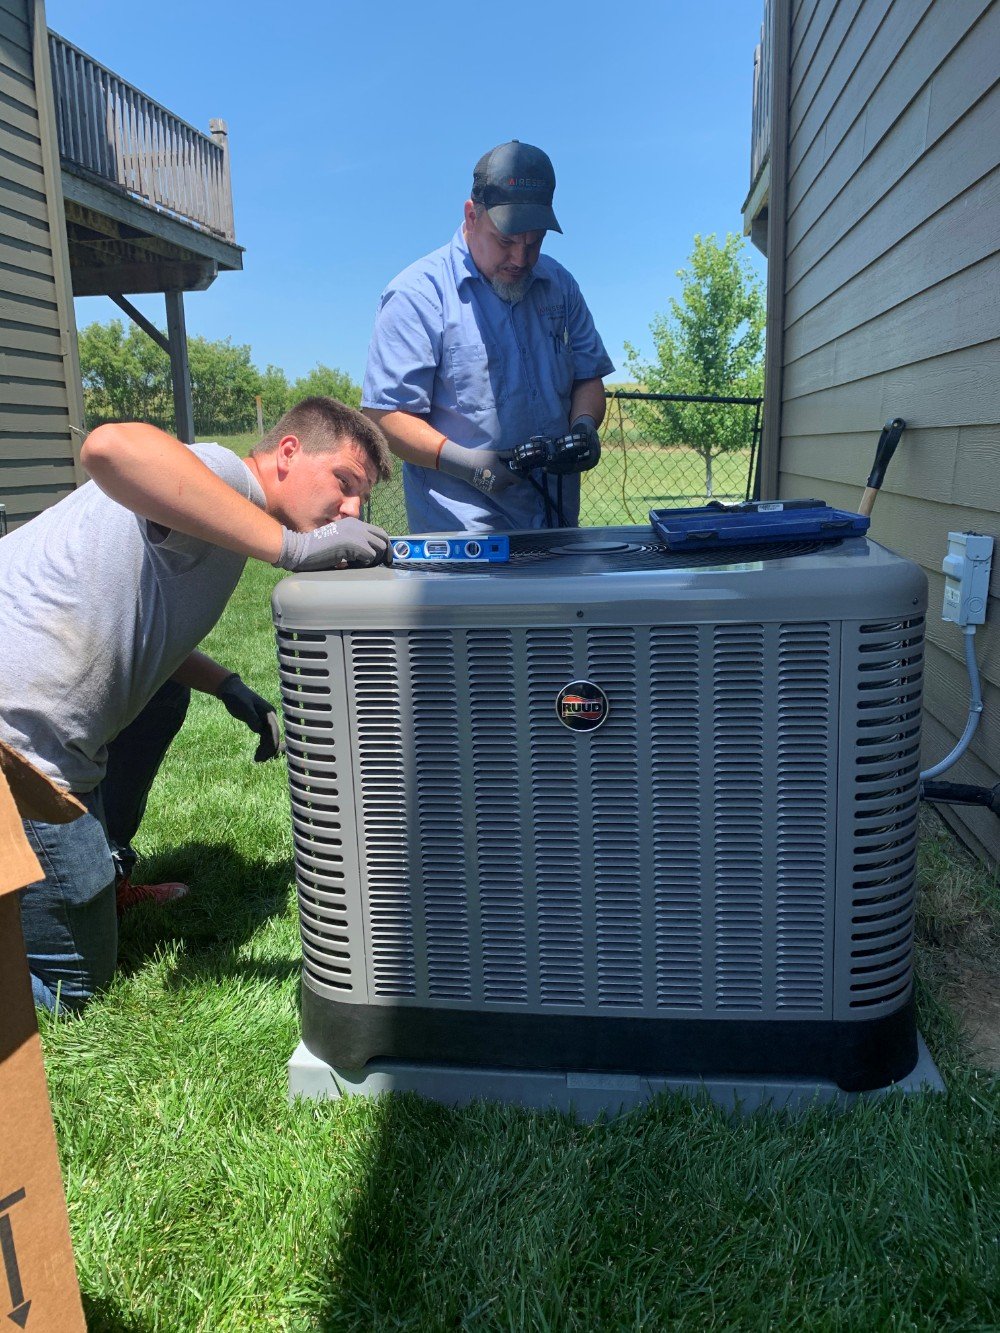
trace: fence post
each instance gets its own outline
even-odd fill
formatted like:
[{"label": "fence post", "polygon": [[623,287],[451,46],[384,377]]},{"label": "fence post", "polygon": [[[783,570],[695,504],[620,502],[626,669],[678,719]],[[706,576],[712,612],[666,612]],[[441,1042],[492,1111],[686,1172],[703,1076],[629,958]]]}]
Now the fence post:
[{"label": "fence post", "polygon": [[262,398],[260,395],[255,395],[255,399],[257,426],[258,435],[262,437],[264,433]]}]

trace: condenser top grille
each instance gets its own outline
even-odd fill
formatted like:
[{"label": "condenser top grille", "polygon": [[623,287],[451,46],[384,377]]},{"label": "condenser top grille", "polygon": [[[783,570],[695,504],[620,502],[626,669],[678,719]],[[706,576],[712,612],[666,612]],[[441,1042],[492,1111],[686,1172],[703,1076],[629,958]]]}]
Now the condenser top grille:
[{"label": "condenser top grille", "polygon": [[765,622],[839,618],[838,607],[857,620],[877,621],[888,607],[915,608],[926,598],[926,582],[918,568],[862,537],[722,548],[709,551],[673,552],[655,543],[650,526],[513,533],[509,564],[412,562],[354,570],[293,575],[279,584],[273,599],[278,626],[291,629],[419,629],[429,625],[593,622],[632,625],[662,623],[666,604],[674,624],[752,619]]}]

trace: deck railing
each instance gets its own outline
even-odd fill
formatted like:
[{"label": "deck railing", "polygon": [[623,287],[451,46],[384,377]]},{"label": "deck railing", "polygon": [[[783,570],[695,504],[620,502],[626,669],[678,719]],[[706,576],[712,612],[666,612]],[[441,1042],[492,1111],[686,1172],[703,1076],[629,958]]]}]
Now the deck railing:
[{"label": "deck railing", "polygon": [[143,203],[230,241],[235,241],[226,129],[224,121],[210,121],[212,135],[201,133],[51,30],[49,40],[60,154],[65,164],[118,186]]},{"label": "deck railing", "polygon": [[772,72],[771,41],[771,14],[772,0],[765,0],[760,42],[754,52],[753,102],[751,150],[751,189],[756,182],[762,167],[769,157],[771,136],[770,125],[771,80]]}]

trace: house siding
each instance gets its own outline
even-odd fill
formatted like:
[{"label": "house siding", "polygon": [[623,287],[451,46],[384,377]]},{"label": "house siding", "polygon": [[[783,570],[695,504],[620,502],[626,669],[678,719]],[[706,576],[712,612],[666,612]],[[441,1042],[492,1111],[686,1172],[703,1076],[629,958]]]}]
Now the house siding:
[{"label": "house siding", "polygon": [[[925,763],[941,759],[963,730],[969,695],[960,632],[939,619],[944,584],[940,568],[950,530],[1000,531],[1000,0],[792,0],[791,13],[779,495],[818,495],[839,506],[856,508],[883,421],[901,415],[908,425],[873,514],[872,537],[920,562],[930,581],[926,683]],[[984,680],[985,710],[971,752],[947,777],[990,785],[1000,780],[1000,557],[991,584],[988,620],[975,639]],[[982,809],[953,807],[947,816],[979,853],[1000,856],[1000,821]]]},{"label": "house siding", "polygon": [[[82,425],[75,331],[64,234],[63,206],[49,87],[37,85],[34,34],[45,31],[44,17],[30,0],[0,0],[0,319],[0,503],[5,504],[9,526],[21,524],[74,488],[81,476],[73,428]],[[47,44],[42,50],[41,78],[49,80]]]}]

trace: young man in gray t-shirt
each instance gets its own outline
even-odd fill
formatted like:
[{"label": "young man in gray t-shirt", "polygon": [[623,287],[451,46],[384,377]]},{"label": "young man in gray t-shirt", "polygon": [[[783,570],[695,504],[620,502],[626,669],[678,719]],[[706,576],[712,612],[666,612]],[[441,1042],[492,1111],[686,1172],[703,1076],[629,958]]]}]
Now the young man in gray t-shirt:
[{"label": "young man in gray t-shirt", "polygon": [[67,825],[25,823],[47,878],[23,891],[22,916],[36,1003],[79,1007],[111,977],[117,957],[115,874],[108,838],[134,834],[154,772],[182,719],[190,687],[219,696],[227,708],[260,735],[257,759],[277,754],[278,734],[274,710],[227,669],[196,650],[227,604],[249,556],[292,570],[335,569],[375,563],[387,554],[388,536],[358,516],[373,485],[389,473],[390,461],[382,433],[359,413],[331,399],[311,398],[288,412],[245,461],[218,445],[186,446],[151,426],[133,424],[101,426],[86,439],[80,461],[94,479],[0,542],[0,737],[87,805],[89,814]]}]

